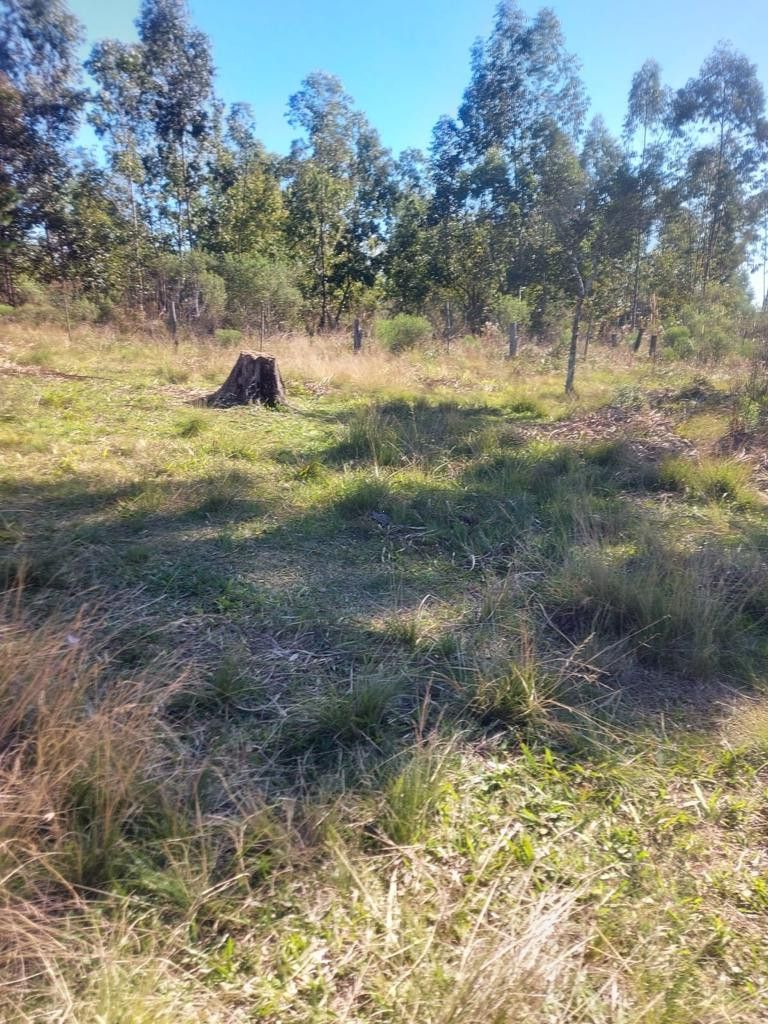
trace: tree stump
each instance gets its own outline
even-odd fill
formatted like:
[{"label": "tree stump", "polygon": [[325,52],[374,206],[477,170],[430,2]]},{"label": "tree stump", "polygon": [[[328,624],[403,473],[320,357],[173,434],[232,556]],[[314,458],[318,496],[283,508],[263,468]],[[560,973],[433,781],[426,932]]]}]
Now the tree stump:
[{"label": "tree stump", "polygon": [[218,407],[227,407],[257,403],[275,407],[285,401],[285,392],[282,380],[274,357],[266,355],[255,356],[252,352],[241,352],[227,379],[219,389],[204,399],[204,405]]}]

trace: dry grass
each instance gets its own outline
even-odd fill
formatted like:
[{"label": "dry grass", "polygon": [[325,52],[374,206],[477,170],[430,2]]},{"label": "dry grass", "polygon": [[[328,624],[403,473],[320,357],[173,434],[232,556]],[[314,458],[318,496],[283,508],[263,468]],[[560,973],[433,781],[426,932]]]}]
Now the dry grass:
[{"label": "dry grass", "polygon": [[[768,1011],[764,942],[768,907],[764,785],[766,718],[760,678],[766,644],[765,514],[748,467],[722,461],[654,463],[652,416],[641,445],[632,445],[653,389],[681,390],[689,370],[648,368],[597,348],[582,371],[579,405],[564,402],[558,358],[530,346],[513,366],[487,341],[395,357],[373,348],[354,358],[346,338],[270,340],[289,381],[290,410],[209,412],[186,403],[222,380],[236,352],[211,345],[114,336],[89,328],[67,333],[9,326],[1,355],[26,376],[0,378],[8,396],[0,422],[4,506],[0,526],[7,575],[28,580],[5,601],[0,636],[0,1016],[11,1022],[360,1024],[760,1024]],[[44,370],[110,379],[44,376]]]}]

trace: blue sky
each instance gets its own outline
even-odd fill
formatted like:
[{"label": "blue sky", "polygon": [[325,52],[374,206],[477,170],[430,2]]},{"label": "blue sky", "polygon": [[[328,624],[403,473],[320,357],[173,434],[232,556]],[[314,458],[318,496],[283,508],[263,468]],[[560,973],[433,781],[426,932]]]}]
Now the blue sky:
[{"label": "blue sky", "polygon": [[[285,122],[286,101],[309,71],[323,69],[338,75],[389,147],[397,153],[407,147],[427,148],[434,123],[441,114],[454,114],[469,76],[469,50],[474,39],[490,31],[496,0],[385,0],[375,3],[357,0],[191,0],[192,19],[211,37],[218,74],[218,93],[227,101],[251,102],[261,139],[274,151],[285,152],[295,132]],[[648,0],[641,4],[598,2],[594,0],[563,0],[552,4],[561,21],[569,49],[580,58],[594,113],[602,113],[612,130],[620,131],[630,79],[646,58],[653,57],[663,66],[666,82],[677,88],[693,75],[718,40],[729,40],[757,63],[764,85],[768,83],[768,7],[759,0]],[[140,0],[70,0],[70,7],[85,25],[89,45],[102,37],[135,38],[134,23]],[[521,5],[531,14],[545,4],[526,2]]]}]

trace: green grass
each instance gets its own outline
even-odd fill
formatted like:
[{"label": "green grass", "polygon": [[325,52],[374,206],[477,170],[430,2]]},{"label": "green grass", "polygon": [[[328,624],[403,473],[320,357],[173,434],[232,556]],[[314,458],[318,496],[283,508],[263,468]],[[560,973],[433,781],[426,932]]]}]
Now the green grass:
[{"label": "green grass", "polygon": [[281,348],[291,408],[203,410],[189,404],[224,378],[232,352],[181,345],[178,355],[141,339],[118,341],[76,330],[74,340],[25,329],[4,342],[4,359],[84,377],[5,376],[0,429],[0,557],[5,584],[0,671],[0,903],[0,1008],[8,1021],[194,1022],[508,1024],[761,1022],[768,1011],[764,963],[768,901],[765,814],[768,516],[752,464],[720,458],[706,443],[682,459],[655,442],[728,400],[728,378],[706,388],[681,369],[618,365],[597,346],[579,373],[579,400],[565,403],[553,356],[510,362],[472,341],[445,355],[347,355],[334,340]]},{"label": "green grass", "polygon": [[667,460],[662,464],[660,478],[662,484],[672,489],[679,490],[696,499],[708,501],[727,502],[744,507],[755,504],[757,500],[754,487],[750,483],[750,467],[746,464],[726,459],[705,458],[695,462],[680,457]]}]

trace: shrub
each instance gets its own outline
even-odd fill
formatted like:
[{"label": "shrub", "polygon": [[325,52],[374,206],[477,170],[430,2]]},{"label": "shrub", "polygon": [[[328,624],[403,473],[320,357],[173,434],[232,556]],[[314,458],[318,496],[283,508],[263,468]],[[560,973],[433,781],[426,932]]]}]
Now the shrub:
[{"label": "shrub", "polygon": [[393,319],[377,321],[376,330],[376,337],[392,352],[400,352],[409,350],[429,339],[432,335],[432,328],[430,322],[425,318],[420,316],[407,314],[398,314]]},{"label": "shrub", "polygon": [[223,347],[234,346],[240,343],[243,335],[240,330],[228,328],[220,328],[215,331],[214,336],[216,343]]},{"label": "shrub", "polygon": [[493,305],[493,313],[495,321],[502,330],[507,330],[514,322],[523,327],[527,326],[530,314],[527,304],[521,299],[508,295],[499,295]]},{"label": "shrub", "polygon": [[688,328],[684,326],[675,326],[668,329],[664,338],[664,344],[676,357],[682,359],[690,357],[694,353],[695,347]]}]

